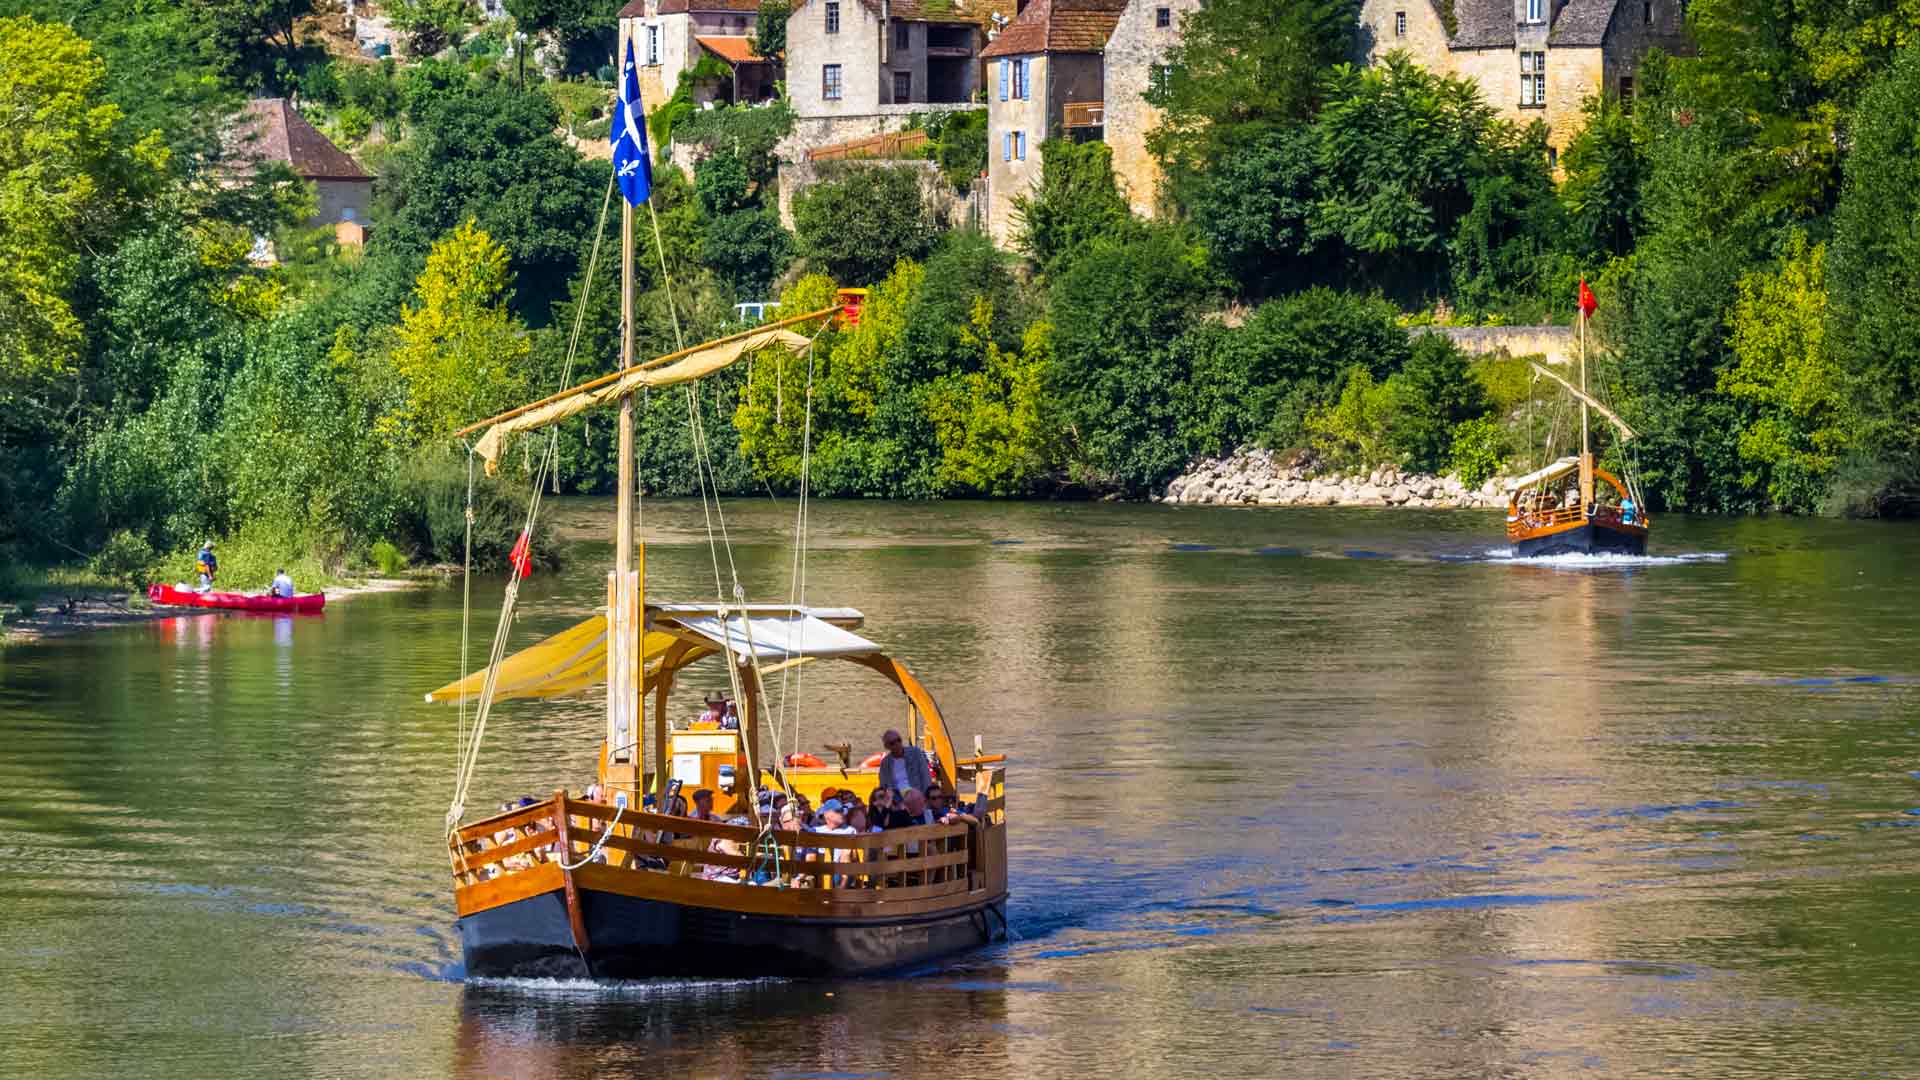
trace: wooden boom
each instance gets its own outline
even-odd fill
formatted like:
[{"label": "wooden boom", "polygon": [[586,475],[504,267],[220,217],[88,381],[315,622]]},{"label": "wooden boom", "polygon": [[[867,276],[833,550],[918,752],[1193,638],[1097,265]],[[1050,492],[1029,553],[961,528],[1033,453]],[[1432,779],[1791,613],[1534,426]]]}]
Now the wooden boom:
[{"label": "wooden boom", "polygon": [[1636,434],[1623,420],[1601,403],[1563,378],[1537,363],[1530,361],[1530,365],[1534,370],[1559,384],[1578,399],[1597,411],[1610,421],[1621,434],[1623,441],[1635,438]]}]

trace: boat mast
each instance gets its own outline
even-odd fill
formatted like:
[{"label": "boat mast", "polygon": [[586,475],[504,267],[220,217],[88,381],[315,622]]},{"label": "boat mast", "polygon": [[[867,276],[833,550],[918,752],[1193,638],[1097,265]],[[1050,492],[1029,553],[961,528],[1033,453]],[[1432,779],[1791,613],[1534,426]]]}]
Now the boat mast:
[{"label": "boat mast", "polygon": [[[618,483],[616,507],[615,567],[608,580],[608,716],[606,784],[614,794],[625,793],[636,806],[639,799],[639,750],[642,704],[640,698],[644,560],[644,548],[634,543],[634,404],[631,392],[621,397],[618,424]],[[633,366],[633,205],[621,199],[621,370]]]},{"label": "boat mast", "polygon": [[1579,374],[1582,399],[1580,405],[1581,415],[1580,497],[1583,510],[1592,504],[1594,491],[1593,486],[1594,476],[1589,431],[1589,409],[1585,397],[1587,390],[1587,312],[1583,303],[1580,307],[1579,338]]}]

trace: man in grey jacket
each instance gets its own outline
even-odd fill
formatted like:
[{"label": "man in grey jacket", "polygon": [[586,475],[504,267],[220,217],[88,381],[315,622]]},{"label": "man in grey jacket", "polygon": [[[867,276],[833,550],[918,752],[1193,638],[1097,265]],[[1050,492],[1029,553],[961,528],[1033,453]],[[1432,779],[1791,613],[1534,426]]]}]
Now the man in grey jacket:
[{"label": "man in grey jacket", "polygon": [[930,765],[926,753],[917,747],[907,745],[898,730],[888,730],[881,737],[887,756],[881,759],[878,769],[879,785],[895,791],[915,790],[924,793],[931,783]]}]

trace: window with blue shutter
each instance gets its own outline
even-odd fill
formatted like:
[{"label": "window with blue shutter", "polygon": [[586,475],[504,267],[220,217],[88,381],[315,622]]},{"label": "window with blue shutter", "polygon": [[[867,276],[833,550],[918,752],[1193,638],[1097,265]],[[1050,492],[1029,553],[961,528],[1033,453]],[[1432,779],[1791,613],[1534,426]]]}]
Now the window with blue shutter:
[{"label": "window with blue shutter", "polygon": [[1001,59],[998,66],[999,82],[999,101],[1008,101],[1009,78],[1010,62],[1005,59]]},{"label": "window with blue shutter", "polygon": [[1024,132],[1014,132],[1015,146],[1015,156],[1017,160],[1025,161],[1026,157],[1025,151],[1026,147],[1026,142]]},{"label": "window with blue shutter", "polygon": [[1003,161],[1010,161],[1012,158],[1012,153],[1013,133],[1003,133]]}]

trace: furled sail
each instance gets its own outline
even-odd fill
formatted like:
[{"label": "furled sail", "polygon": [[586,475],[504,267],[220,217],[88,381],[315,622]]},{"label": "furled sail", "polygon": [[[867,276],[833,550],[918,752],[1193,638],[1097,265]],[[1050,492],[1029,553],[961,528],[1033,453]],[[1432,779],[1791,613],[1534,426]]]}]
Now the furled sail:
[{"label": "furled sail", "polygon": [[1579,468],[1579,458],[1574,456],[1562,458],[1551,464],[1534,472],[1507,481],[1505,485],[1506,490],[1511,493],[1535,485],[1548,483],[1572,472]]},{"label": "furled sail", "polygon": [[494,473],[509,436],[547,427],[602,404],[616,403],[623,397],[644,387],[665,387],[693,381],[723,369],[743,357],[777,345],[797,354],[810,344],[806,337],[785,328],[770,328],[762,331],[728,339],[677,357],[659,367],[637,367],[614,379],[551,399],[534,408],[512,414],[488,427],[474,445],[473,452],[483,459],[488,474]]}]

